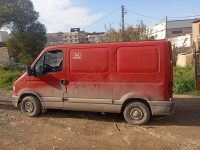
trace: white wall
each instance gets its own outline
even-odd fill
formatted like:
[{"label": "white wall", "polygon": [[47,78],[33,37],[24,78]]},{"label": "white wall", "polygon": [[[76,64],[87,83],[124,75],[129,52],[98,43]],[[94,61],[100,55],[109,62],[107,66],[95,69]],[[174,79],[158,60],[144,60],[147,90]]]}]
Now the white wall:
[{"label": "white wall", "polygon": [[178,47],[176,48],[187,47],[191,47],[192,45],[191,41],[192,35],[190,34],[186,34],[186,35],[174,37],[175,38],[170,38],[167,40],[171,41],[172,45],[173,46]]},{"label": "white wall", "polygon": [[166,24],[164,21],[163,23],[155,25],[156,26],[152,26],[148,28],[148,33],[149,37],[152,36],[154,36],[156,41],[157,40],[165,39],[165,24]]},{"label": "white wall", "polygon": [[9,34],[5,31],[0,31],[0,42],[6,42],[9,37]]}]

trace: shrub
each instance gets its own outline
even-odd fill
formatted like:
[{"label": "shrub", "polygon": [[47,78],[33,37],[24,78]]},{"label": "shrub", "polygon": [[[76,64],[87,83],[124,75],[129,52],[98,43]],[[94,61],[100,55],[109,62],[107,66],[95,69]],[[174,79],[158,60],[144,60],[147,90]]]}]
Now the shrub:
[{"label": "shrub", "polygon": [[12,90],[13,84],[23,73],[24,72],[16,71],[0,71],[0,86],[8,90]]},{"label": "shrub", "polygon": [[174,80],[173,89],[174,93],[178,94],[182,94],[191,93],[193,91],[195,91],[195,74],[194,67],[183,67],[185,68],[178,67],[174,67]]},{"label": "shrub", "polygon": [[181,78],[195,78],[195,68],[193,67],[174,67],[174,79]]},{"label": "shrub", "polygon": [[25,66],[21,65],[22,64],[18,64],[8,61],[7,61],[3,63],[1,68],[6,71],[10,70],[11,71],[24,71],[25,70]]},{"label": "shrub", "polygon": [[192,78],[186,79],[181,78],[179,79],[174,80],[174,85],[173,90],[174,88],[174,93],[178,94],[182,94],[191,92],[195,90],[195,79]]}]

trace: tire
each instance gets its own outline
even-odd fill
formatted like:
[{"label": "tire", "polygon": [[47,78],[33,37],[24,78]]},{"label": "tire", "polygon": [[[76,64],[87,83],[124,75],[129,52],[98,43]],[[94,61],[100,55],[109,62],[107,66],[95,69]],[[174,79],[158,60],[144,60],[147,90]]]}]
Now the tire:
[{"label": "tire", "polygon": [[21,105],[21,110],[26,116],[33,117],[39,115],[41,112],[41,104],[39,100],[37,100],[39,99],[33,96],[27,96],[23,98]]},{"label": "tire", "polygon": [[125,108],[123,113],[124,117],[127,122],[132,124],[135,125],[143,125],[147,123],[150,117],[150,112],[148,107],[144,104],[140,102],[132,102],[128,104],[127,104]]}]

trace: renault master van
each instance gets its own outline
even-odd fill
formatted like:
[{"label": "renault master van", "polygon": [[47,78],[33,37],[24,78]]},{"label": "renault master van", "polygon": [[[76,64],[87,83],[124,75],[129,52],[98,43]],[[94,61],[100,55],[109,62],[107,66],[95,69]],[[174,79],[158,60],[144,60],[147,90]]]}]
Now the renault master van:
[{"label": "renault master van", "polygon": [[20,106],[23,113],[28,116],[36,116],[48,109],[59,109],[83,111],[105,112],[114,113],[123,113],[125,120],[130,123],[139,125],[147,123],[151,115],[166,115],[173,114],[173,100],[172,93],[173,79],[172,52],[170,42],[166,41],[142,41],[140,42],[103,43],[99,44],[85,44],[63,45],[48,47],[41,52],[32,65],[27,67],[27,72],[25,73],[14,83],[12,101],[16,107]]}]

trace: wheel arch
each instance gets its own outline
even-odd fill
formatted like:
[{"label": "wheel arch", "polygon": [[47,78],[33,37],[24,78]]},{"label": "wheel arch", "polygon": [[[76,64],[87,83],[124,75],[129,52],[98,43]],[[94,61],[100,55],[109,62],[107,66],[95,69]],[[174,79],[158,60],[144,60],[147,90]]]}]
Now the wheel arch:
[{"label": "wheel arch", "polygon": [[149,110],[151,115],[152,115],[152,111],[150,105],[151,104],[149,104],[147,99],[139,96],[140,97],[135,96],[137,97],[131,97],[126,99],[122,105],[121,110],[121,112],[123,112],[125,108],[129,103],[134,102],[140,102],[144,104],[148,107]]},{"label": "wheel arch", "polygon": [[29,91],[25,91],[21,93],[20,92],[20,96],[18,102],[18,106],[22,101],[22,99],[27,96],[33,96],[39,99],[40,102],[43,107],[41,99],[41,97],[37,94],[35,92]]}]

